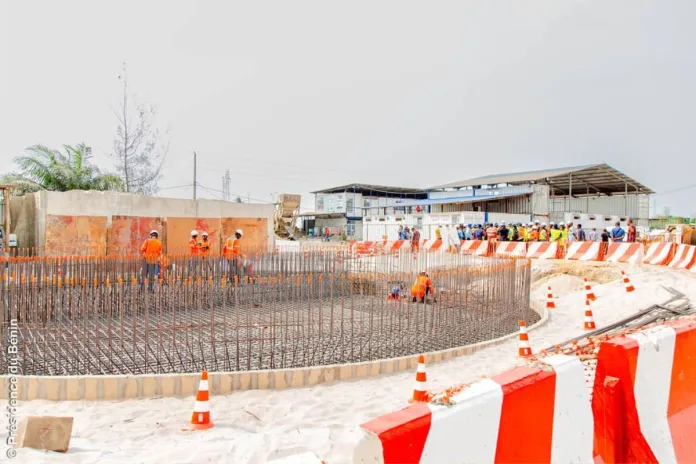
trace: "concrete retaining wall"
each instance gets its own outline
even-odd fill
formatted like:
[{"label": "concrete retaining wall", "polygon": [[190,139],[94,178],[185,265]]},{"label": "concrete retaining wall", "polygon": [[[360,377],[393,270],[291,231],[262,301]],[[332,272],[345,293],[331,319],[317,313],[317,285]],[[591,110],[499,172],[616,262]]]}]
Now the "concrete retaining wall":
[{"label": "concrete retaining wall", "polygon": [[[16,376],[16,397],[20,400],[30,400],[39,399],[55,401],[74,400],[109,400],[158,397],[185,397],[195,395],[200,373],[184,374],[88,376]],[[241,390],[260,389],[279,389],[307,387],[334,381],[370,377],[417,369],[418,355],[349,364],[292,369],[249,371],[221,373],[209,373],[210,394],[223,394]],[[486,347],[498,344],[517,336],[516,332],[500,338],[466,346],[425,354],[426,362],[432,364],[448,359],[470,354]],[[532,330],[544,324],[549,316],[543,304],[532,302],[532,308],[542,318],[528,330]],[[10,375],[0,376],[0,399],[7,399],[10,385]]]}]

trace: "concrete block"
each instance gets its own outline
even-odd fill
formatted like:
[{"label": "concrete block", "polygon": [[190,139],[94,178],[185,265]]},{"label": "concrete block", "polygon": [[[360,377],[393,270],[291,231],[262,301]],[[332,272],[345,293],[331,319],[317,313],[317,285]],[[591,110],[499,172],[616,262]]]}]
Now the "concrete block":
[{"label": "concrete block", "polygon": [[219,379],[219,393],[224,394],[229,393],[233,391],[233,377],[237,374],[231,374],[220,374],[217,376]]},{"label": "concrete block", "polygon": [[355,369],[355,377],[358,378],[362,378],[367,377],[368,371],[368,364],[370,363],[362,363],[358,365],[357,365]]},{"label": "concrete block", "polygon": [[371,377],[374,377],[380,374],[381,363],[379,361],[375,361],[370,363],[370,367],[369,374],[367,374]]},{"label": "concrete block", "polygon": [[288,386],[285,377],[286,371],[277,371],[273,373],[274,381],[274,388],[279,390],[280,389],[286,389]]},{"label": "concrete block", "polygon": [[164,397],[173,397],[175,394],[175,388],[176,380],[175,376],[164,375],[159,378],[160,383],[159,388],[159,394]]},{"label": "concrete block", "polygon": [[200,374],[193,374],[189,375],[180,375],[180,388],[179,395],[182,397],[186,397],[196,395],[200,382]]},{"label": "concrete block", "polygon": [[269,373],[265,371],[264,372],[260,372],[256,373],[257,381],[257,388],[260,389],[268,389],[270,385],[270,382]]},{"label": "concrete block", "polygon": [[406,358],[400,358],[402,359],[398,359],[397,370],[399,372],[401,372],[407,370],[408,366],[408,359]]},{"label": "concrete block", "polygon": [[99,379],[94,377],[85,377],[85,392],[84,399],[89,401],[90,400],[98,400],[99,398],[98,383]]},{"label": "concrete block", "polygon": [[141,379],[142,391],[140,397],[148,398],[156,396],[157,382],[156,377],[152,376],[142,376]]},{"label": "concrete block", "polygon": [[[41,377],[36,377],[32,376],[30,377],[26,377],[19,382],[22,386],[26,386],[26,400],[32,400],[42,398],[39,396],[41,385]],[[20,394],[20,397],[24,398]]]},{"label": "concrete block", "polygon": [[21,420],[18,429],[16,447],[61,452],[66,452],[69,447],[73,423],[73,417],[32,416],[28,416]]},{"label": "concrete block", "polygon": [[65,399],[69,401],[76,401],[82,399],[80,389],[80,384],[83,379],[79,377],[71,377],[66,380],[66,388]]},{"label": "concrete block", "polygon": [[307,382],[307,386],[311,386],[316,385],[322,382],[322,374],[324,369],[322,368],[311,368],[309,371]]},{"label": "concrete block", "polygon": [[343,365],[339,366],[339,379],[342,380],[347,380],[352,378],[352,366],[350,365]]},{"label": "concrete block", "polygon": [[138,397],[138,382],[137,378],[131,377],[127,377],[121,380],[121,384],[120,386],[122,389],[121,398],[125,399],[136,398]]},{"label": "concrete block", "polygon": [[238,376],[239,387],[237,388],[240,390],[249,390],[251,387],[251,374],[249,373],[241,373],[237,374],[234,374]]},{"label": "concrete block", "polygon": [[114,376],[109,376],[102,379],[103,382],[102,399],[107,400],[112,400],[119,399],[118,390],[118,378]]},{"label": "concrete block", "polygon": [[305,386],[304,376],[306,369],[294,369],[291,374],[291,378],[290,387],[295,388],[299,388]]}]

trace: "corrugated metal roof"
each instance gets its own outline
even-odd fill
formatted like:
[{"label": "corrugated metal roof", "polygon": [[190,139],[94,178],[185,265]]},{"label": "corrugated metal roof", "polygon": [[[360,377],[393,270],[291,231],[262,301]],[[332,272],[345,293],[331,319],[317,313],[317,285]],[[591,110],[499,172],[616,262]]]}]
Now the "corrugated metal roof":
[{"label": "corrugated metal roof", "polygon": [[422,206],[439,204],[468,203],[488,201],[530,195],[532,192],[524,192],[522,193],[516,193],[493,195],[483,195],[460,197],[443,198],[439,199],[413,200],[407,200],[395,204],[385,205],[380,205],[365,207],[364,209],[399,207]]},{"label": "corrugated metal roof", "polygon": [[525,182],[564,175],[596,167],[601,165],[585,165],[583,166],[569,167],[541,170],[502,174],[491,175],[453,182],[432,187],[432,189],[453,188],[480,185],[492,185],[506,183],[510,183]]},{"label": "corrugated metal roof", "polygon": [[377,193],[411,194],[427,194],[424,189],[401,187],[400,187],[354,183],[311,192],[312,194],[333,193],[339,193],[347,191],[371,191]]},{"label": "corrugated metal roof", "polygon": [[589,165],[497,175],[486,176],[435,186],[430,189],[437,189],[456,188],[483,185],[512,184],[524,184],[532,181],[552,186],[555,194],[567,195],[571,191],[579,193],[606,194],[624,192],[627,184],[629,193],[653,194],[652,190],[617,170],[606,164]]}]

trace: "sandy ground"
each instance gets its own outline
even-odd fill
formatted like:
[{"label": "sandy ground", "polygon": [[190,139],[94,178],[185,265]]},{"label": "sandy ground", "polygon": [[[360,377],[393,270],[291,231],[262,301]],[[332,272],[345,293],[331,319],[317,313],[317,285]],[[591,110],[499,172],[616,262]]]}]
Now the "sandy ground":
[{"label": "sandy ground", "polygon": [[[20,403],[19,415],[72,415],[75,419],[70,450],[65,455],[20,449],[16,462],[124,463],[151,462],[201,462],[262,463],[288,455],[310,451],[331,464],[350,462],[357,425],[381,414],[405,407],[410,396],[415,374],[409,372],[375,378],[321,385],[311,388],[276,391],[247,391],[211,398],[213,429],[199,432],[182,432],[190,418],[194,400],[169,398],[108,402],[59,402],[36,401]],[[661,303],[671,296],[660,285],[667,285],[680,290],[696,302],[696,276],[692,273],[656,267],[625,267],[637,290],[627,295],[620,280],[619,268],[606,265],[562,262],[534,264],[535,283],[532,298],[545,300],[546,285],[552,286],[558,307],[545,325],[531,332],[530,337],[534,351],[548,347],[582,333],[584,302],[583,277],[588,277],[598,298],[593,307],[597,326],[601,327],[655,303]],[[501,372],[517,364],[517,339],[513,338],[505,343],[462,357],[427,367],[429,386],[433,391]]]}]

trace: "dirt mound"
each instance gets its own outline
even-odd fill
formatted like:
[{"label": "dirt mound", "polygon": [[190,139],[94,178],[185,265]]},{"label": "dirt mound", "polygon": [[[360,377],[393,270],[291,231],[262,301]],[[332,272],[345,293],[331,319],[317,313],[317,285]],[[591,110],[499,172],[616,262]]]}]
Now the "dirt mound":
[{"label": "dirt mound", "polygon": [[534,286],[547,285],[550,280],[560,275],[574,276],[582,281],[585,277],[592,283],[597,283],[604,284],[618,280],[621,276],[620,269],[615,264],[609,263],[591,263],[575,261],[558,261],[546,263],[536,262],[533,267],[533,278]]}]

